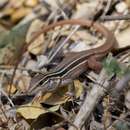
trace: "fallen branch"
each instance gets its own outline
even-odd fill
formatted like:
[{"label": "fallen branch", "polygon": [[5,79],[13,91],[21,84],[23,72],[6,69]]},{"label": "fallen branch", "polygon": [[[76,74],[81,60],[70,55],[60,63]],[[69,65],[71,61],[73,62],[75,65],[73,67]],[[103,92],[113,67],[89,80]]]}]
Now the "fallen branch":
[{"label": "fallen branch", "polygon": [[[85,100],[78,113],[74,121],[74,125],[79,129],[80,129],[90,116],[90,115],[101,98],[109,88],[110,86],[108,81],[108,77],[105,70],[103,69],[100,74],[98,80],[97,78],[98,83],[94,85],[91,91],[87,96],[85,99]],[[69,130],[75,130],[75,128],[71,126],[70,126]]]}]

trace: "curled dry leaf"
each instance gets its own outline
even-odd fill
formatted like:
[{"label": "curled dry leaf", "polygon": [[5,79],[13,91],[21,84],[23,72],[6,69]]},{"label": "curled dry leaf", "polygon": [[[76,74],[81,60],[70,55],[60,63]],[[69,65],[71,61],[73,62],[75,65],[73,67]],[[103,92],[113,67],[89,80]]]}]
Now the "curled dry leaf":
[{"label": "curled dry leaf", "polygon": [[[59,89],[52,93],[51,92],[46,94],[41,98],[40,102],[43,102],[50,105],[60,105],[68,101],[69,99],[70,101],[70,97],[71,96],[67,95],[68,90],[68,86],[63,86],[65,87],[57,88]],[[80,81],[79,80],[75,80],[74,83],[74,88],[75,86],[74,90],[75,89],[74,94],[74,96],[75,94],[77,99],[81,94],[83,90],[83,88]]]},{"label": "curled dry leaf", "polygon": [[[30,52],[35,55],[41,54],[43,52],[44,46],[43,44],[44,40],[44,36],[42,33],[34,42],[29,45],[28,50]],[[40,20],[36,20],[33,22],[32,23],[29,29],[26,37],[26,41],[27,43],[34,37],[37,32],[38,31],[42,28],[40,27],[43,27],[43,22],[40,21]]]}]

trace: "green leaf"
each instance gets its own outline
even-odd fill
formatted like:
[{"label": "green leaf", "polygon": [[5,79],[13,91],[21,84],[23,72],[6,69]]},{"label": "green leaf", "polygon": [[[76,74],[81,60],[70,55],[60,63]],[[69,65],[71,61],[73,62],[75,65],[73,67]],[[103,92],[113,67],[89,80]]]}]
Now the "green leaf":
[{"label": "green leaf", "polygon": [[114,74],[118,75],[118,76],[123,74],[123,71],[116,59],[111,56],[113,55],[108,55],[108,58],[103,61],[103,66],[106,70],[108,74],[109,75],[113,75]]}]

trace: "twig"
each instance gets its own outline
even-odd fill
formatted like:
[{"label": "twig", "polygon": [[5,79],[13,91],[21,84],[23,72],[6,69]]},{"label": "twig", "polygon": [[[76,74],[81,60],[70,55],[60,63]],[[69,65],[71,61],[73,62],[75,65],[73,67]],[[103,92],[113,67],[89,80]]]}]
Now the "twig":
[{"label": "twig", "polygon": [[107,16],[103,16],[98,20],[103,21],[108,21],[121,20],[130,20],[130,14],[125,14],[127,15],[123,15],[119,16],[121,15],[110,16],[106,15]]},{"label": "twig", "polygon": [[0,91],[4,96],[5,94],[5,96],[8,100],[12,106],[13,108],[14,106],[14,105],[12,101],[2,88],[2,82],[4,75],[3,73],[2,76],[0,84]]},{"label": "twig", "polygon": [[24,47],[21,47],[21,53],[18,54],[18,58],[15,64],[15,65],[11,79],[9,83],[10,87],[9,88],[9,96],[10,96],[12,88],[12,86],[16,72],[19,64],[22,58],[22,55],[26,49],[26,46],[22,46]]},{"label": "twig", "polygon": [[129,58],[130,54],[130,50],[128,50],[126,54],[119,59],[119,62],[123,62],[125,59]]},{"label": "twig", "polygon": [[63,16],[65,19],[69,19],[69,18],[63,9],[63,4],[58,0],[56,0],[56,3]]},{"label": "twig", "polygon": [[101,17],[104,17],[106,15],[110,8],[112,1],[113,0],[107,0],[107,4]]},{"label": "twig", "polygon": [[112,92],[112,96],[114,99],[115,97],[117,101],[122,91],[128,87],[128,83],[130,80],[130,73],[128,73],[122,77],[117,83],[113,91]]}]

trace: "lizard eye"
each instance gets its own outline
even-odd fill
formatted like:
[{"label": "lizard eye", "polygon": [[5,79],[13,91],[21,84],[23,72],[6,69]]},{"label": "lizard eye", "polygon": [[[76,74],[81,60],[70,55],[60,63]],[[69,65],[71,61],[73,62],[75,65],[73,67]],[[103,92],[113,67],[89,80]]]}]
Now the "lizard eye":
[{"label": "lizard eye", "polygon": [[39,82],[40,87],[44,82],[43,80]]}]

